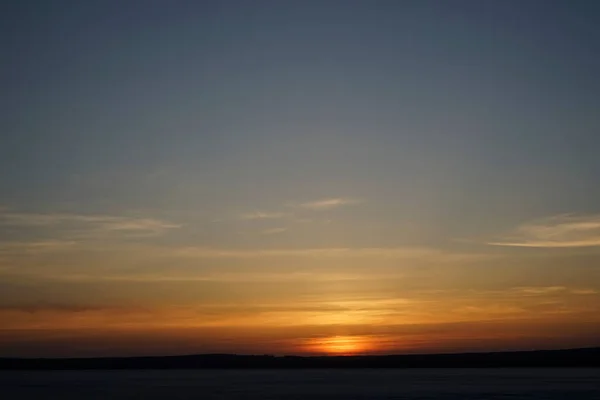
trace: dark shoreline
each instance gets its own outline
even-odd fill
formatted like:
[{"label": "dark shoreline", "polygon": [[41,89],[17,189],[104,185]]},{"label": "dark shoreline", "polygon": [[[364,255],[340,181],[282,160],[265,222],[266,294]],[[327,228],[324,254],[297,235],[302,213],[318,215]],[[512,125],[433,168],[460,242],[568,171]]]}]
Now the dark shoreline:
[{"label": "dark shoreline", "polygon": [[312,356],[308,357],[296,356],[210,354],[178,356],[124,357],[90,358],[0,358],[0,370],[97,370],[120,369],[291,369],[324,368],[349,369],[362,368],[596,368],[600,367],[600,347],[577,349],[479,353],[441,354],[358,356]]}]

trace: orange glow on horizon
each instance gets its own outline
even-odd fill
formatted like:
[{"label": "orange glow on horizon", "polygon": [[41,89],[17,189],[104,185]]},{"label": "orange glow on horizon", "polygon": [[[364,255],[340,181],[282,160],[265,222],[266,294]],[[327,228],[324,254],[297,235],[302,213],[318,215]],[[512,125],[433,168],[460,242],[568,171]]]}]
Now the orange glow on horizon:
[{"label": "orange glow on horizon", "polygon": [[362,354],[370,350],[372,350],[373,346],[369,338],[356,336],[334,336],[330,337],[313,339],[307,344],[307,349],[314,352],[323,353],[330,355],[353,355]]}]

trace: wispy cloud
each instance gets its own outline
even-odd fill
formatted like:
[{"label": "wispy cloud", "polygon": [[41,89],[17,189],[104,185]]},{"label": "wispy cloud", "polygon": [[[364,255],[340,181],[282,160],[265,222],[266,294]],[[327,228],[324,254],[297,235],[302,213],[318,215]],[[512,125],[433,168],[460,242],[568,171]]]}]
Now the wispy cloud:
[{"label": "wispy cloud", "polygon": [[[383,275],[391,279],[406,273],[389,265],[421,266],[436,265],[460,265],[489,259],[490,255],[461,253],[424,247],[368,248],[269,248],[265,249],[215,248],[195,246],[168,246],[127,241],[114,241],[109,243],[92,241],[71,242],[0,243],[0,274],[17,278],[52,280],[85,281],[107,280],[112,281],[214,281],[281,280],[280,273],[291,280],[301,279],[318,280],[374,279]],[[323,264],[342,265],[347,261],[363,263],[360,267],[346,269],[342,268],[322,269]],[[262,267],[255,269],[239,268],[246,262]],[[299,264],[306,267],[299,270],[279,267]],[[224,268],[213,268],[215,260]],[[365,273],[363,266],[370,269]],[[81,269],[81,265],[86,265],[86,269]]]},{"label": "wispy cloud", "polygon": [[513,292],[524,295],[546,295],[562,293],[568,291],[568,288],[563,286],[544,286],[540,287],[516,287],[512,289]]},{"label": "wispy cloud", "polygon": [[402,279],[404,274],[396,272],[371,272],[367,275],[363,273],[351,272],[334,272],[330,273],[321,271],[290,271],[268,272],[247,271],[225,272],[200,272],[195,273],[185,272],[180,273],[169,270],[158,272],[150,272],[146,273],[137,271],[116,272],[90,271],[76,273],[56,271],[47,274],[33,273],[26,271],[10,271],[9,275],[13,277],[33,277],[47,281],[84,282],[157,282],[165,283],[170,282],[226,282],[230,283],[239,282],[262,282],[309,281],[316,282],[339,281],[363,281],[367,279]]},{"label": "wispy cloud", "polygon": [[[336,197],[338,198],[325,198],[311,201],[288,203],[286,207],[296,209],[296,211],[306,210],[317,211],[322,211],[350,205],[354,205],[364,202],[361,200],[354,198]],[[314,220],[303,216],[298,216],[296,212],[291,211],[289,210],[285,212],[281,211],[269,211],[257,210],[241,214],[237,217],[243,220],[258,220],[281,219],[285,218],[297,222],[315,222]]]},{"label": "wispy cloud", "polygon": [[150,234],[159,234],[170,229],[180,228],[181,225],[150,218],[131,218],[109,217],[109,218],[99,222],[105,230],[114,231],[128,231],[133,232],[133,231],[149,233]]},{"label": "wispy cloud", "polygon": [[578,216],[570,214],[564,214],[530,222],[522,225],[516,229],[515,233],[497,241],[490,242],[487,244],[503,246],[554,248],[587,247],[600,246],[600,214],[590,215],[582,215]]},{"label": "wispy cloud", "polygon": [[369,248],[325,248],[277,249],[222,249],[202,247],[182,247],[170,250],[172,255],[187,257],[210,258],[254,258],[277,257],[299,257],[322,258],[364,258],[424,260],[433,260],[441,262],[469,261],[474,260],[488,259],[490,255],[476,254],[448,253],[443,251],[425,247]]},{"label": "wispy cloud", "polygon": [[326,210],[343,206],[353,205],[358,204],[363,202],[359,199],[347,198],[326,198],[323,199],[301,203],[296,205],[297,207],[317,211]]},{"label": "wispy cloud", "polygon": [[53,312],[80,313],[93,311],[116,310],[134,310],[134,308],[130,308],[110,306],[97,306],[87,305],[67,304],[41,303],[34,303],[36,304],[6,305],[7,304],[0,305],[0,312],[23,312],[28,313]]},{"label": "wispy cloud", "polygon": [[246,213],[241,215],[241,218],[246,220],[269,219],[277,219],[286,217],[288,214],[281,212],[271,212],[257,211],[253,211],[255,212]]},{"label": "wispy cloud", "polygon": [[40,241],[24,241],[20,242],[14,241],[0,242],[0,254],[10,254],[14,253],[25,254],[32,254],[59,251],[72,248],[77,242],[70,240],[42,240]]},{"label": "wispy cloud", "polygon": [[80,236],[96,236],[102,234],[118,233],[137,236],[158,235],[168,230],[181,227],[181,225],[153,218],[142,218],[104,215],[92,215],[65,213],[24,213],[12,212],[5,210],[0,210],[0,225],[7,226],[14,226],[23,228],[48,227],[78,231]]},{"label": "wispy cloud", "polygon": [[581,289],[575,289],[571,291],[571,293],[579,295],[590,295],[599,294],[600,292],[594,289],[590,289],[585,288]]},{"label": "wispy cloud", "polygon": [[277,227],[275,228],[267,229],[262,232],[263,234],[267,235],[271,235],[283,233],[287,231],[287,228],[283,227]]}]

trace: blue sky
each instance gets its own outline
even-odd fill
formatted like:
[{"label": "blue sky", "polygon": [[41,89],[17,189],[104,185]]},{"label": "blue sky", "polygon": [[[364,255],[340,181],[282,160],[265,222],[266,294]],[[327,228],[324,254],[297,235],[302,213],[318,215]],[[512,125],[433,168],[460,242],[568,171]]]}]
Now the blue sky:
[{"label": "blue sky", "polygon": [[[412,276],[423,255],[436,266],[441,253],[451,262],[452,277],[430,278],[443,287],[494,286],[492,279],[476,281],[471,268],[492,270],[499,256],[509,257],[519,279],[497,277],[511,287],[560,287],[594,296],[593,307],[598,307],[598,296],[582,282],[597,276],[597,248],[600,244],[600,164],[599,149],[600,63],[600,8],[595,1],[148,1],[32,1],[5,1],[1,19],[5,61],[0,71],[3,88],[0,151],[0,236],[4,278],[18,295],[6,296],[5,304],[22,304],[22,282],[43,282],[49,276],[125,279],[146,270],[163,279],[162,288],[176,298],[169,281],[220,271],[224,280],[280,279],[269,274],[277,267],[290,269],[286,281],[308,272],[312,279],[335,282],[342,276],[372,276],[382,285],[388,275]],[[81,304],[81,286],[74,285],[66,298],[56,301],[53,289],[37,302]],[[549,284],[541,277],[544,261],[561,278]],[[131,287],[123,302],[149,302]],[[173,254],[209,258],[211,262],[172,260]],[[579,269],[560,269],[557,253]],[[397,264],[388,260],[408,255],[410,260]],[[241,289],[229,288],[235,299]]]}]

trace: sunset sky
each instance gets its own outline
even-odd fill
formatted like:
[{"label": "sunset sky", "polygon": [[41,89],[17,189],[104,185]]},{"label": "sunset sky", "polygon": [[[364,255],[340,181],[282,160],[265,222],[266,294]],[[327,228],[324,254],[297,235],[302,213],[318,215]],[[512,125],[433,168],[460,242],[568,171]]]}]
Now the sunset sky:
[{"label": "sunset sky", "polygon": [[80,356],[185,354],[198,353],[296,354],[417,353],[600,346],[600,2],[593,0],[196,0],[13,0],[1,2],[0,23],[2,42],[0,144],[0,356]]}]

